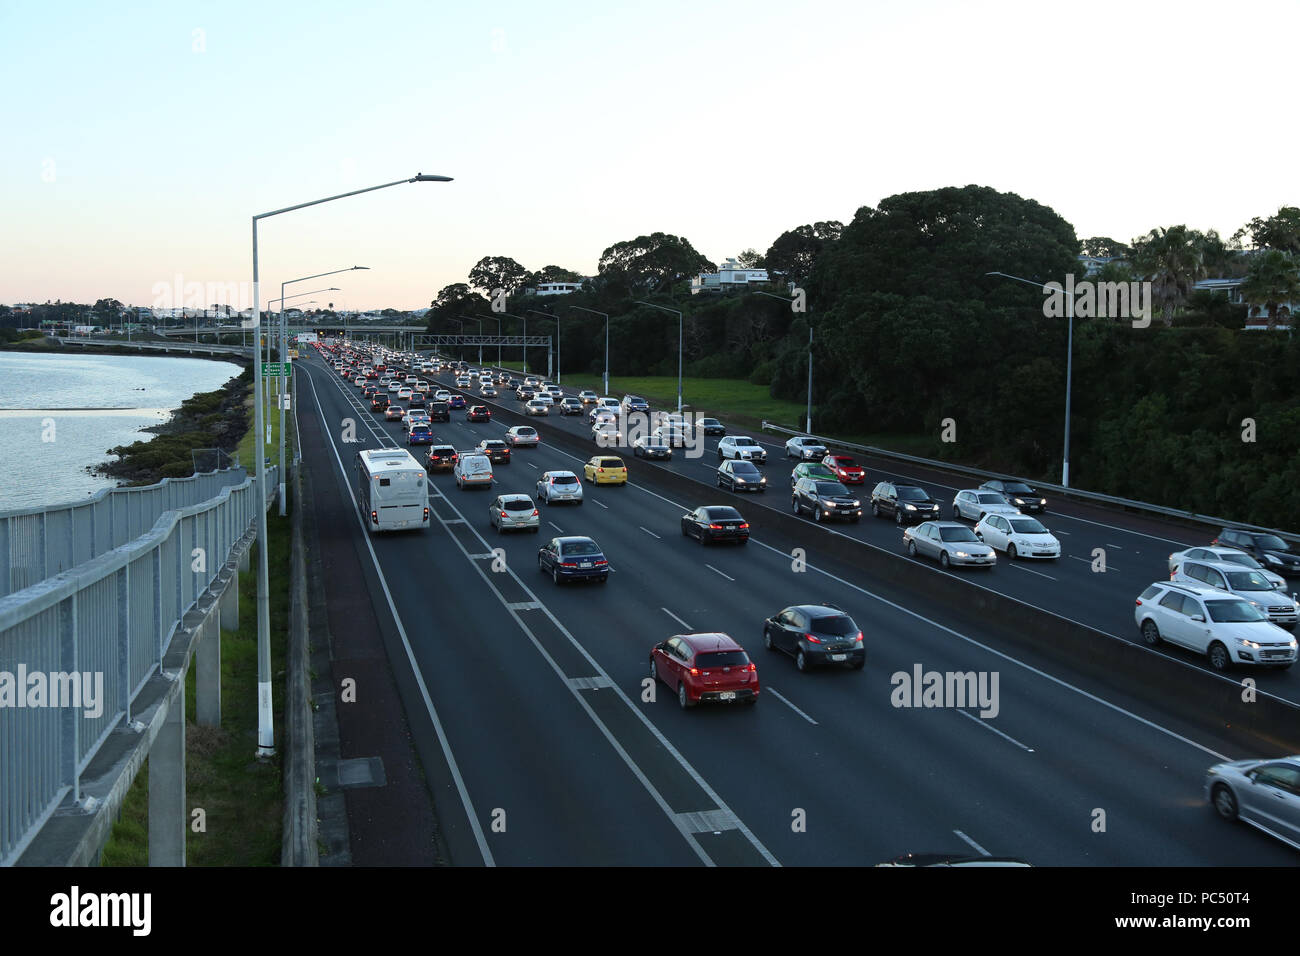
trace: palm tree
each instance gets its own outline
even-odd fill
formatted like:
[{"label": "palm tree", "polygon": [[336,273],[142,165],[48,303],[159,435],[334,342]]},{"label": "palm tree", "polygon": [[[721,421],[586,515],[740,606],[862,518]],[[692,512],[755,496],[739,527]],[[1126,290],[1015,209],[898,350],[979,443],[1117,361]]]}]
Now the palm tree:
[{"label": "palm tree", "polygon": [[1279,306],[1300,300],[1300,272],[1294,259],[1287,253],[1275,249],[1266,251],[1254,257],[1247,275],[1241,286],[1241,293],[1249,304],[1266,306],[1268,313],[1268,328],[1273,331],[1277,325]]},{"label": "palm tree", "polygon": [[1215,231],[1205,234],[1181,224],[1165,229],[1155,228],[1146,236],[1135,240],[1133,261],[1136,271],[1152,284],[1154,298],[1161,304],[1163,322],[1167,326],[1171,325],[1175,309],[1185,301],[1196,281],[1206,276],[1207,261],[1220,260],[1223,254],[1223,244]]}]

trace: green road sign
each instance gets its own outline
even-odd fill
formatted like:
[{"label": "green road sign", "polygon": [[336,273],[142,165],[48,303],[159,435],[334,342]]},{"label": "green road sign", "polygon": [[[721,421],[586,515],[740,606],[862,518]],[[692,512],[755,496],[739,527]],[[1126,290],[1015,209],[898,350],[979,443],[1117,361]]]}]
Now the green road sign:
[{"label": "green road sign", "polygon": [[290,377],[291,373],[291,363],[262,363],[262,375],[265,377]]}]

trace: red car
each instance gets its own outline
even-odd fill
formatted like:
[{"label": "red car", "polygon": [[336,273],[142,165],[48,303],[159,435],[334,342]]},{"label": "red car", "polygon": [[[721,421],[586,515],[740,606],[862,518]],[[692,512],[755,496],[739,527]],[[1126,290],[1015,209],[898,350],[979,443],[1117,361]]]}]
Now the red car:
[{"label": "red car", "polygon": [[854,459],[850,456],[840,455],[829,455],[824,458],[822,463],[832,471],[843,484],[864,484],[866,477],[865,469],[855,463]]},{"label": "red car", "polygon": [[470,408],[467,413],[467,422],[491,421],[491,411],[487,406],[477,405]]},{"label": "red car", "polygon": [[760,690],[756,667],[742,647],[727,634],[718,632],[677,635],[652,647],[650,659],[650,676],[676,691],[680,705],[684,710],[701,702],[756,703]]}]

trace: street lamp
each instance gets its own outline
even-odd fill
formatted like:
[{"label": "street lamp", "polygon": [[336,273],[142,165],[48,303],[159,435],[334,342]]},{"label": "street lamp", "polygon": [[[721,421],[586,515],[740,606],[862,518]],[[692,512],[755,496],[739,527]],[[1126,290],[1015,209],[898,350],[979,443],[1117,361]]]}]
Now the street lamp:
[{"label": "street lamp", "polygon": [[[280,381],[277,390],[280,408],[279,453],[278,457],[279,467],[279,515],[284,518],[286,511],[285,441],[285,421],[284,382],[283,373],[288,366],[287,333],[287,324],[283,301],[287,285],[348,271],[366,270],[370,267],[354,266],[282,282],[281,289],[282,295],[280,309],[280,356],[282,364]],[[337,287],[322,291],[340,291]]]},{"label": "street lamp", "polygon": [[[812,432],[811,418],[812,400],[813,362],[812,355],[813,331],[810,319],[807,319],[809,328],[808,351],[808,377],[807,388],[806,431],[810,436]],[[758,290],[754,290],[756,294],[762,295],[793,303],[796,299],[786,297]]]},{"label": "street lamp", "polygon": [[[474,316],[469,316],[461,315],[461,317],[467,320],[478,322],[479,331],[479,335],[482,336],[482,319]],[[482,344],[480,340],[478,347],[478,364],[481,369],[482,363]]]},{"label": "street lamp", "polygon": [[[258,576],[258,757],[269,757],[275,754],[272,697],[269,609],[269,583],[265,497],[265,448],[260,443],[264,431],[261,363],[257,361],[255,351],[255,428],[257,440],[255,459],[256,482],[261,500],[257,508],[259,565]],[[410,182],[451,182],[451,177],[417,174],[417,176],[269,211],[252,217],[252,245],[254,324],[255,333],[260,335],[261,325],[259,261],[258,252],[258,222],[263,219],[331,201]]]},{"label": "street lamp", "polygon": [[677,411],[680,415],[682,409],[682,344],[683,340],[682,333],[682,312],[665,307],[638,300],[635,300],[637,304],[641,304],[664,311],[677,314],[679,321],[679,367],[677,401]]},{"label": "street lamp", "polygon": [[[1062,476],[1062,487],[1069,488],[1070,435],[1071,407],[1072,361],[1073,296],[1062,292],[1066,300],[1067,312],[1067,373],[1065,407],[1064,438]],[[1051,293],[1046,284],[1000,272],[986,272],[985,276],[997,276],[1037,287],[1045,294]]]},{"label": "street lamp", "polygon": [[[526,344],[526,337],[527,339],[526,322],[527,322],[526,315],[522,316],[518,316],[503,312],[496,313],[503,317],[507,317],[520,319],[523,324],[523,337]],[[527,347],[525,343],[523,346],[523,373],[526,378],[528,374],[527,353]]]},{"label": "street lamp", "polygon": [[606,396],[609,395],[609,315],[605,313],[582,307],[569,305],[567,308],[591,313],[603,316],[605,320],[605,352],[604,375],[604,389],[602,394]]},{"label": "street lamp", "polygon": [[[561,359],[561,349],[560,326],[559,317],[546,312],[533,309],[527,310],[527,312],[540,315],[549,319],[555,320],[557,325],[556,334],[556,364],[555,375],[557,384],[561,383],[561,368],[562,364]],[[551,371],[549,363],[549,350],[548,352],[548,378],[550,377]]]}]

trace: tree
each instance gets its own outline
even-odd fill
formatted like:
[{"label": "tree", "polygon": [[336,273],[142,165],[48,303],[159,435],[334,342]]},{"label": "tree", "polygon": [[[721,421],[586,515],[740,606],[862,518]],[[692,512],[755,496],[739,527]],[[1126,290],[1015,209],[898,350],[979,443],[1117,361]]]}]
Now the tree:
[{"label": "tree", "polygon": [[487,304],[487,299],[473,292],[466,283],[456,283],[444,287],[432,302],[430,310],[426,313],[427,327],[430,333],[441,331],[447,324],[447,318],[456,316],[461,313],[472,314],[476,311],[481,311],[481,307]]},{"label": "tree", "polygon": [[1279,250],[1293,254],[1300,254],[1300,208],[1283,206],[1279,209],[1277,214],[1266,219],[1255,217],[1232,236],[1235,242],[1248,235],[1254,248]]},{"label": "tree", "polygon": [[1276,249],[1270,249],[1254,257],[1250,265],[1249,271],[1241,287],[1242,294],[1248,304],[1266,307],[1268,316],[1268,328],[1276,328],[1280,306],[1300,300],[1300,274],[1295,259],[1287,253]]},{"label": "tree", "polygon": [[119,316],[124,304],[115,299],[100,298],[93,307],[92,311],[98,320],[96,324],[107,327]]},{"label": "tree", "polygon": [[740,266],[746,269],[762,269],[766,267],[765,262],[765,258],[754,249],[750,248],[741,252],[737,257],[737,261]]},{"label": "tree", "polygon": [[1130,256],[1132,252],[1132,247],[1108,237],[1091,237],[1081,242],[1081,255],[1102,258],[1122,258]]},{"label": "tree", "polygon": [[1134,240],[1133,266],[1136,272],[1152,284],[1154,297],[1161,305],[1163,323],[1171,326],[1175,309],[1186,300],[1196,282],[1207,274],[1207,265],[1225,260],[1228,251],[1216,232],[1202,233],[1183,224],[1167,228],[1156,227],[1145,236]]},{"label": "tree", "polygon": [[827,244],[839,239],[843,229],[843,224],[835,220],[800,226],[783,233],[774,241],[764,257],[766,268],[799,286],[805,286],[810,279],[815,261]]},{"label": "tree", "polygon": [[511,257],[485,257],[479,260],[469,273],[470,287],[481,291],[490,297],[496,295],[498,290],[504,290],[506,295],[510,295],[523,286],[529,274],[525,268]]},{"label": "tree", "polygon": [[554,265],[548,265],[539,270],[528,275],[523,285],[530,288],[535,288],[541,284],[560,282],[578,283],[583,281],[583,277],[576,272]]},{"label": "tree", "polygon": [[717,266],[695,250],[686,238],[658,232],[613,244],[602,252],[597,271],[607,284],[622,283],[634,294],[646,294],[670,288],[674,284],[705,271],[716,271]]}]

